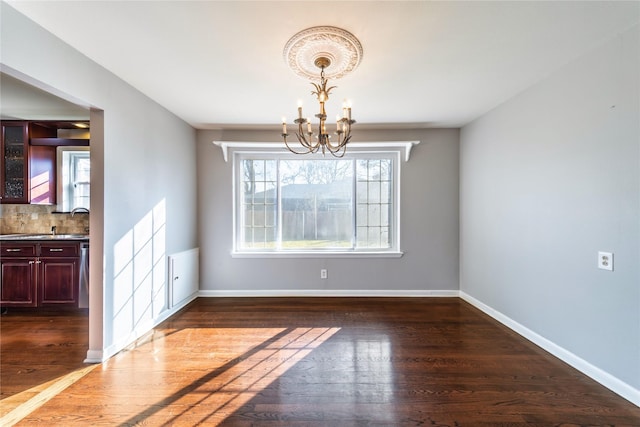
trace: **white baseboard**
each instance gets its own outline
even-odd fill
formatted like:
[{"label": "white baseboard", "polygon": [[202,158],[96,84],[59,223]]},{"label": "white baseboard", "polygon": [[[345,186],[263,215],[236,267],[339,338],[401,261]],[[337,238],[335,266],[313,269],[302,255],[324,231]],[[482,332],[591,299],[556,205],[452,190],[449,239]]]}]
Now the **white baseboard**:
[{"label": "white baseboard", "polygon": [[147,322],[139,324],[134,330],[130,331],[127,335],[122,337],[103,350],[103,361],[105,361],[119,352],[135,343],[138,340],[154,328],[153,327],[159,323],[152,320],[147,321]]},{"label": "white baseboard", "polygon": [[94,364],[103,362],[106,359],[103,359],[103,354],[104,354],[102,350],[91,350],[91,349],[87,351],[87,356],[85,360],[84,359],[84,363],[90,364]]},{"label": "white baseboard", "polygon": [[542,348],[561,360],[578,370],[637,406],[640,406],[640,390],[635,388],[603,370],[593,365],[569,351],[547,339],[480,301],[460,290],[459,294],[461,298],[530,341]]},{"label": "white baseboard", "polygon": [[158,325],[166,320],[175,314],[187,305],[198,297],[198,292],[192,294],[188,297],[184,299],[169,309],[162,312],[155,320],[154,324],[152,328],[154,328]]},{"label": "white baseboard", "polygon": [[203,297],[459,297],[459,291],[455,290],[305,290],[300,289],[296,290],[200,290],[198,296]]},{"label": "white baseboard", "polygon": [[190,297],[185,299],[173,307],[162,312],[153,320],[138,327],[133,331],[124,339],[120,340],[106,348],[102,351],[90,350],[87,353],[87,357],[83,363],[102,363],[122,350],[126,348],[142,337],[158,325],[172,316],[198,297],[198,293],[194,293]]}]

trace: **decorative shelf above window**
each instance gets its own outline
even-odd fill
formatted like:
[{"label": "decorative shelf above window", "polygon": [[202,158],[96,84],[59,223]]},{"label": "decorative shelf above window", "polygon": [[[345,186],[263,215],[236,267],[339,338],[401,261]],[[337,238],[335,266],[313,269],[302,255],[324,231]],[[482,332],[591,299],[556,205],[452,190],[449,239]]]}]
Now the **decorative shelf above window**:
[{"label": "decorative shelf above window", "polygon": [[[420,141],[381,141],[377,142],[353,142],[349,143],[349,151],[365,151],[369,152],[384,151],[388,151],[392,149],[401,150],[403,154],[402,158],[407,162],[409,161],[411,150],[414,146],[420,143]],[[234,149],[245,151],[259,152],[263,150],[267,152],[282,151],[287,151],[282,143],[262,142],[217,141],[212,142],[221,148],[223,155],[224,161],[228,163],[228,151]]]}]

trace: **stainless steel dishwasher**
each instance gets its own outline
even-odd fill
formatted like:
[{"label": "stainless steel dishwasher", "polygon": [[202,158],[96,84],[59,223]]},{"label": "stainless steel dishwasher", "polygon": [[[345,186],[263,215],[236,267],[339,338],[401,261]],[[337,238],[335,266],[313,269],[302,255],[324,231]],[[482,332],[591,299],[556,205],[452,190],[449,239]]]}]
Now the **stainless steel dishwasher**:
[{"label": "stainless steel dishwasher", "polygon": [[80,245],[80,255],[79,282],[78,305],[79,308],[89,308],[89,242],[82,242]]}]

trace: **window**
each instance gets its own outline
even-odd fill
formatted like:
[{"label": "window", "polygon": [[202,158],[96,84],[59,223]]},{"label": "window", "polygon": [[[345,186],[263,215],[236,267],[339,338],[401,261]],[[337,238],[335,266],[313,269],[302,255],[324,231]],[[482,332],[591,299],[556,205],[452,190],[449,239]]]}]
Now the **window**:
[{"label": "window", "polygon": [[274,153],[256,152],[234,152],[234,217],[235,223],[234,254],[292,254],[325,256],[332,253],[399,255],[399,151],[377,152],[353,152],[340,159],[327,156],[298,156],[280,151]]},{"label": "window", "polygon": [[69,212],[76,208],[90,208],[90,153],[88,147],[59,147],[58,156],[58,169],[59,173],[58,186],[58,209],[63,212]]}]

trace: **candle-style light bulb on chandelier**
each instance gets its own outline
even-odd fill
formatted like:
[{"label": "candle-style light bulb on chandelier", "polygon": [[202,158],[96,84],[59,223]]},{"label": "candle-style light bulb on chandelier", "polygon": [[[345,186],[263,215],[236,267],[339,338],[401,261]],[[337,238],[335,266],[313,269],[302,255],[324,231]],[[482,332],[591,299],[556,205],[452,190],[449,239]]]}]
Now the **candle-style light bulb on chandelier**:
[{"label": "candle-style light bulb on chandelier", "polygon": [[311,93],[316,96],[319,103],[319,113],[315,115],[319,120],[317,131],[315,135],[312,129],[312,124],[308,119],[303,117],[301,102],[298,106],[298,116],[293,122],[298,125],[296,136],[304,151],[298,151],[292,148],[287,141],[287,137],[286,120],[283,119],[283,131],[282,136],[287,147],[292,152],[298,154],[305,154],[318,152],[320,149],[323,155],[327,150],[335,156],[342,157],[346,151],[346,146],[351,138],[351,125],[356,122],[351,117],[351,108],[346,102],[343,106],[343,116],[336,116],[336,129],[337,141],[331,142],[331,136],[327,131],[326,123],[327,117],[325,105],[329,98],[329,94],[336,86],[327,87],[328,80],[325,77],[324,71],[326,67],[330,65],[330,60],[324,57],[316,58],[315,64],[321,69],[320,76],[320,84],[311,83],[316,89]]},{"label": "candle-style light bulb on chandelier", "polygon": [[287,149],[296,154],[307,154],[320,152],[324,155],[327,151],[337,157],[343,157],[351,137],[351,127],[355,122],[351,116],[351,105],[345,101],[342,108],[342,115],[336,115],[335,141],[332,141],[330,133],[327,129],[327,116],[325,105],[329,98],[330,91],[337,86],[327,87],[329,81],[325,73],[330,71],[331,77],[338,78],[343,76],[356,68],[362,57],[362,47],[357,39],[351,33],[335,27],[314,27],[300,32],[290,39],[285,47],[284,53],[285,59],[292,70],[301,76],[316,80],[318,75],[313,73],[313,67],[320,70],[320,78],[319,83],[311,83],[315,90],[310,93],[316,96],[319,106],[319,113],[315,115],[319,120],[315,134],[311,121],[303,116],[301,102],[298,103],[298,117],[293,121],[297,126],[296,136],[301,148],[297,149],[293,148],[287,140],[288,136],[286,118],[282,119],[282,136]]}]

